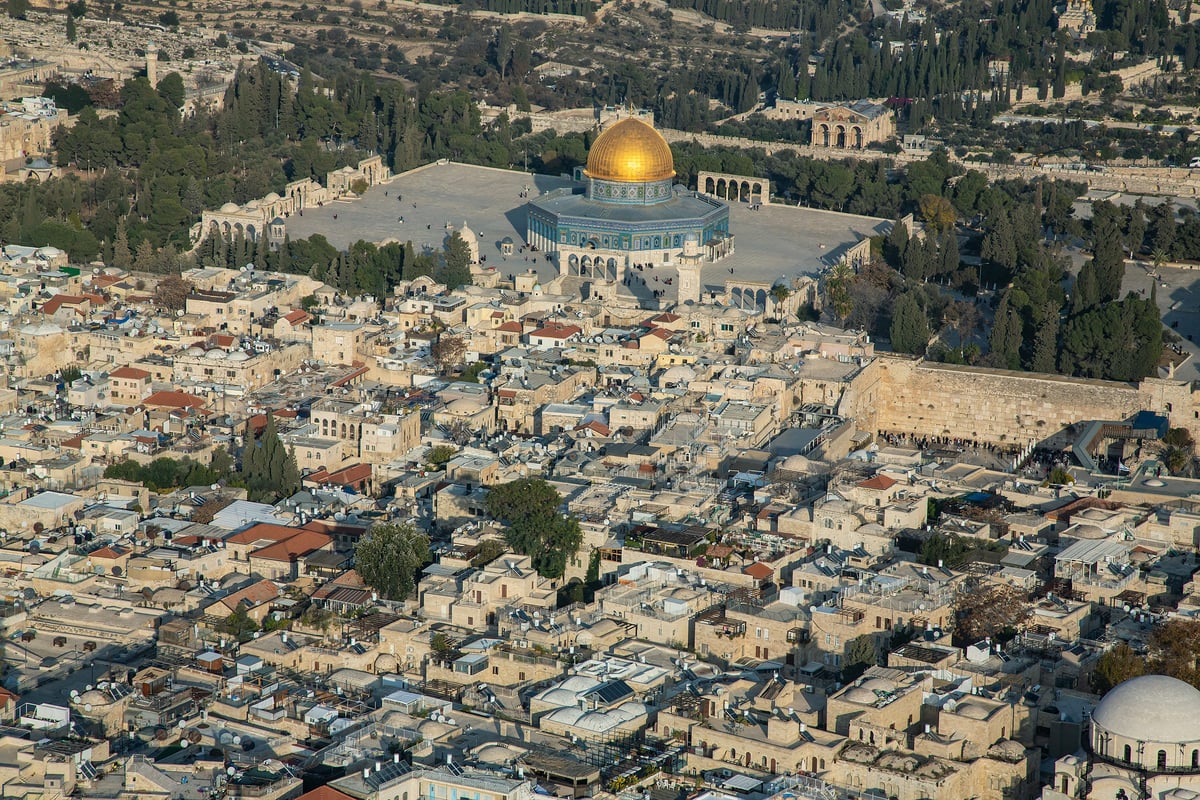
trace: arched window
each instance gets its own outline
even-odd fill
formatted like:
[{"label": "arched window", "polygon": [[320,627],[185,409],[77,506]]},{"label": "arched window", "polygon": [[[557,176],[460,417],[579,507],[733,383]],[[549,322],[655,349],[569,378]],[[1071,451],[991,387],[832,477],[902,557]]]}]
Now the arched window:
[{"label": "arched window", "polygon": [[1191,753],[1191,766],[1194,768],[1200,767],[1200,750],[1193,749]]},{"label": "arched window", "polygon": [[1123,757],[1123,761],[1128,762],[1132,762],[1132,752],[1131,745],[1127,744],[1124,746]]},{"label": "arched window", "polygon": [[1167,754],[1165,750],[1159,750],[1157,756],[1157,768],[1160,770],[1165,770],[1167,763]]}]

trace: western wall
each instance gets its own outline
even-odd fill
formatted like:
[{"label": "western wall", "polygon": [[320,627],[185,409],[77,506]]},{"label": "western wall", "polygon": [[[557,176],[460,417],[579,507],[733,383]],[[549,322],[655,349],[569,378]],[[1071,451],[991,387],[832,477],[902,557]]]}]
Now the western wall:
[{"label": "western wall", "polygon": [[905,431],[919,436],[964,438],[986,443],[1021,446],[1044,440],[1075,423],[1093,420],[1123,420],[1142,410],[1169,415],[1171,427],[1185,427],[1200,439],[1200,406],[1189,382],[1153,379],[1134,384],[935,363],[908,357],[880,356],[857,375],[843,401],[844,412],[855,418],[860,429],[875,431]]}]

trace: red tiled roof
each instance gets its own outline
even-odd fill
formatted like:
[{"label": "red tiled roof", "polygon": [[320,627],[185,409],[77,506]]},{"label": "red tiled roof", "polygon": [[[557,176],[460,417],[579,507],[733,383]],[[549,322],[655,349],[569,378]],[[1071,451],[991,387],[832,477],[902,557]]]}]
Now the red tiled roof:
[{"label": "red tiled roof", "polygon": [[327,785],[323,785],[312,790],[300,796],[297,800],[354,800],[354,798]]},{"label": "red tiled roof", "polygon": [[330,473],[324,470],[320,470],[307,477],[313,482],[325,484],[333,484],[345,486],[352,486],[360,483],[370,478],[372,474],[371,464],[355,464]]},{"label": "red tiled roof", "polygon": [[145,370],[133,367],[126,366],[117,369],[110,373],[110,377],[125,379],[144,380],[151,377],[151,373]]},{"label": "red tiled roof", "polygon": [[202,408],[206,405],[206,401],[199,397],[178,391],[160,391],[152,394],[143,401],[143,405],[152,406],[184,408]]},{"label": "red tiled roof", "polygon": [[744,574],[748,575],[756,580],[762,581],[770,578],[774,573],[773,569],[761,562],[756,562],[747,566],[742,570]]},{"label": "red tiled roof", "polygon": [[270,539],[276,541],[281,541],[294,535],[303,529],[268,523],[259,523],[225,538],[226,543],[247,544],[264,539]]},{"label": "red tiled roof", "polygon": [[89,301],[85,297],[70,295],[60,294],[48,299],[42,306],[40,311],[44,314],[51,315],[55,313],[63,306],[77,306]]},{"label": "red tiled roof", "polygon": [[608,436],[612,433],[610,427],[597,420],[591,420],[589,421],[575,426],[574,430],[589,429],[603,436]]},{"label": "red tiled roof", "polygon": [[532,332],[530,335],[543,338],[566,339],[572,336],[582,334],[582,329],[577,326],[560,323],[552,323]]},{"label": "red tiled roof", "polygon": [[660,328],[656,328],[651,330],[648,335],[655,336],[665,341],[670,339],[674,334],[673,332]]},{"label": "red tiled roof", "polygon": [[90,553],[89,556],[93,558],[112,559],[121,557],[125,553],[116,551],[111,546],[106,546]]},{"label": "red tiled roof", "polygon": [[857,487],[874,490],[886,490],[897,484],[897,481],[885,475],[877,475],[869,479],[857,483]]},{"label": "red tiled roof", "polygon": [[234,611],[240,603],[245,602],[248,607],[254,607],[275,599],[279,596],[278,590],[272,582],[265,580],[261,580],[245,588],[223,598],[219,602]]},{"label": "red tiled roof", "polygon": [[301,530],[292,536],[250,553],[250,558],[256,558],[280,561],[291,561],[328,546],[332,543],[332,539],[327,535],[311,531]]},{"label": "red tiled roof", "polygon": [[298,325],[312,318],[308,312],[296,309],[283,316],[283,319],[293,326]]},{"label": "red tiled roof", "polygon": [[521,333],[523,329],[521,323],[514,321],[509,321],[498,326],[497,330],[506,332]]}]

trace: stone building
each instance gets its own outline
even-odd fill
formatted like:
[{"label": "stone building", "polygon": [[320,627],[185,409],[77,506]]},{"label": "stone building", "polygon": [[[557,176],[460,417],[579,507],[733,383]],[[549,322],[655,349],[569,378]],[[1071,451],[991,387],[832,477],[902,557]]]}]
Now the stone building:
[{"label": "stone building", "polygon": [[620,282],[635,263],[677,265],[687,249],[689,259],[716,260],[732,252],[733,240],[729,232],[729,208],[725,202],[675,186],[673,157],[669,144],[651,125],[636,118],[627,118],[608,127],[592,144],[586,167],[577,176],[581,185],[553,190],[530,201],[527,207],[527,242],[544,252],[556,253],[560,274],[589,278],[603,285]]},{"label": "stone building", "polygon": [[1164,800],[1184,800],[1196,797],[1200,789],[1200,691],[1179,680],[1161,675],[1147,675],[1125,681],[1107,694],[1092,713],[1086,758],[1071,754],[1056,761],[1052,784],[1043,793],[1044,800],[1123,798],[1155,797]]},{"label": "stone building", "polygon": [[862,149],[869,145],[886,141],[895,136],[894,114],[885,106],[867,101],[859,101],[851,104],[826,106],[814,111],[812,115],[811,143],[814,147]]}]

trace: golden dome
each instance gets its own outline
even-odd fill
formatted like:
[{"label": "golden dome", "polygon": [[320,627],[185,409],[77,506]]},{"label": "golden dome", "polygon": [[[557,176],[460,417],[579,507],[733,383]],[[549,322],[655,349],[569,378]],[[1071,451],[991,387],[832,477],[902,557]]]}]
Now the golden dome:
[{"label": "golden dome", "polygon": [[667,141],[650,125],[635,118],[627,118],[610,126],[596,140],[590,149],[584,174],[593,179],[620,182],[652,182],[670,179],[676,174],[673,168],[673,156]]}]

